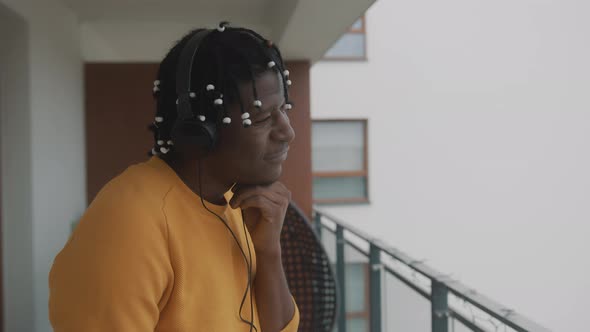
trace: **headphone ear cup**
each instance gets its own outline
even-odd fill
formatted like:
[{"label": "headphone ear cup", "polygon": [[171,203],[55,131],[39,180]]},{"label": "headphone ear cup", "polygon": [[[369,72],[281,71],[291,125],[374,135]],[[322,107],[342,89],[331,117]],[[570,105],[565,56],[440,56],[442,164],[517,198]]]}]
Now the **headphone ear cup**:
[{"label": "headphone ear cup", "polygon": [[201,147],[208,151],[212,150],[215,147],[217,139],[217,129],[214,123],[207,121],[203,122],[198,120],[177,120],[172,130],[171,135],[175,145],[188,145]]}]

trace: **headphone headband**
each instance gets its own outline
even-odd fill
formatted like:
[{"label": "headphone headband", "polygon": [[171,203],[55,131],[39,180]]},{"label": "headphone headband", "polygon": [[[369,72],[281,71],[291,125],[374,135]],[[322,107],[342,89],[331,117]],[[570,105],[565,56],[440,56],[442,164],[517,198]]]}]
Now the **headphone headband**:
[{"label": "headphone headband", "polygon": [[174,141],[180,144],[188,144],[202,146],[208,150],[214,147],[217,137],[215,123],[211,122],[204,122],[196,118],[193,112],[192,107],[191,95],[195,97],[195,92],[191,90],[192,69],[196,54],[202,42],[213,30],[204,29],[195,33],[189,40],[184,47],[177,63],[176,82],[177,104],[177,119],[171,134]]},{"label": "headphone headband", "polygon": [[203,29],[194,34],[184,47],[182,51],[177,64],[176,85],[176,91],[178,100],[177,115],[181,120],[187,120],[194,117],[190,106],[191,104],[190,100],[192,69],[194,59],[201,43],[213,30]]}]

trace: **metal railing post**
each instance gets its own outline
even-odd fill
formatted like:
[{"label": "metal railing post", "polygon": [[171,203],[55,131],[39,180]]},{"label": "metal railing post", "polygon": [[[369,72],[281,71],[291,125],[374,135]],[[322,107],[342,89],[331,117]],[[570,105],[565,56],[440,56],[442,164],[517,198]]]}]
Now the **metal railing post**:
[{"label": "metal railing post", "polygon": [[319,239],[321,240],[322,236],[322,225],[321,221],[322,217],[321,213],[317,212],[315,214],[314,224],[314,228]]},{"label": "metal railing post", "polygon": [[370,268],[370,332],[382,332],[382,320],[381,313],[382,309],[381,296],[382,291],[381,288],[382,269],[381,258],[381,249],[372,242],[370,244],[370,260],[369,264]]},{"label": "metal railing post", "polygon": [[431,300],[432,322],[432,332],[448,332],[448,318],[449,314],[448,301],[448,288],[443,284],[433,279],[431,282],[432,283],[431,292]]},{"label": "metal railing post", "polygon": [[340,302],[338,308],[338,332],[346,332],[346,305],[345,282],[345,266],[344,247],[345,243],[344,236],[344,229],[341,225],[337,225],[336,230],[336,269],[338,281],[338,286]]}]

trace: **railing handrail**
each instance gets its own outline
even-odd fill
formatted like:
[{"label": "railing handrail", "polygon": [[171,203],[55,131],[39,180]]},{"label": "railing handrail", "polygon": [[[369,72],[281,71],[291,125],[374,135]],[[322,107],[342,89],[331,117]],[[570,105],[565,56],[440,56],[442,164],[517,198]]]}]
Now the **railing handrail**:
[{"label": "railing handrail", "polygon": [[[378,248],[384,253],[397,260],[429,279],[445,286],[454,295],[470,303],[484,312],[497,319],[508,326],[520,331],[537,332],[550,332],[550,330],[504,306],[458,281],[449,279],[447,275],[443,274],[427,265],[422,261],[416,260],[397,248],[393,247],[378,239],[326,212],[321,210],[314,206],[312,211],[321,216],[342,227],[347,231]],[[322,223],[320,226],[334,233],[336,232]],[[315,218],[315,220],[321,220],[321,218]],[[363,251],[363,254],[368,254]]]}]

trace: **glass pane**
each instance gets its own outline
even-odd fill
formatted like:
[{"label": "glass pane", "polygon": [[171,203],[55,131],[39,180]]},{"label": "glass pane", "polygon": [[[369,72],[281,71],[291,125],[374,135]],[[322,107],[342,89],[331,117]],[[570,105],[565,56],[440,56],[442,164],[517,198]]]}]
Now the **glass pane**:
[{"label": "glass pane", "polygon": [[424,332],[431,332],[431,302],[389,273],[385,273],[385,304],[382,312],[386,312],[385,323],[385,331],[401,331]]},{"label": "glass pane", "polygon": [[327,51],[324,57],[327,58],[365,58],[365,35],[360,33],[346,33]]},{"label": "glass pane", "polygon": [[350,318],[348,319],[347,320],[347,327],[346,331],[349,332],[368,332],[368,323],[367,319],[361,318]]},{"label": "glass pane", "polygon": [[346,288],[346,312],[362,312],[366,310],[366,292],[368,281],[366,277],[367,264],[346,264],[345,280]]},{"label": "glass pane", "polygon": [[352,30],[361,30],[363,26],[363,18],[359,18],[351,27]]},{"label": "glass pane", "polygon": [[449,329],[448,327],[449,332],[472,332],[474,331],[470,328],[466,326],[459,321],[453,318],[451,319],[449,319]]},{"label": "glass pane", "polygon": [[[322,238],[321,240],[328,257],[331,263],[335,263],[336,261],[336,238],[335,234],[330,231],[326,229],[322,229]],[[334,268],[333,271],[337,271]]]},{"label": "glass pane", "polygon": [[312,169],[314,172],[329,171],[358,171],[364,169],[364,141],[365,129],[363,121],[336,121],[332,122],[320,121],[312,122]]},{"label": "glass pane", "polygon": [[346,263],[345,268],[345,290],[346,294],[345,301],[346,312],[351,313],[358,313],[367,311],[368,294],[368,268],[369,258],[348,243],[346,243],[344,247],[344,259]]},{"label": "glass pane", "polygon": [[367,198],[366,189],[366,177],[345,177],[321,178],[315,177],[313,180],[313,199],[335,199],[358,198]]}]

